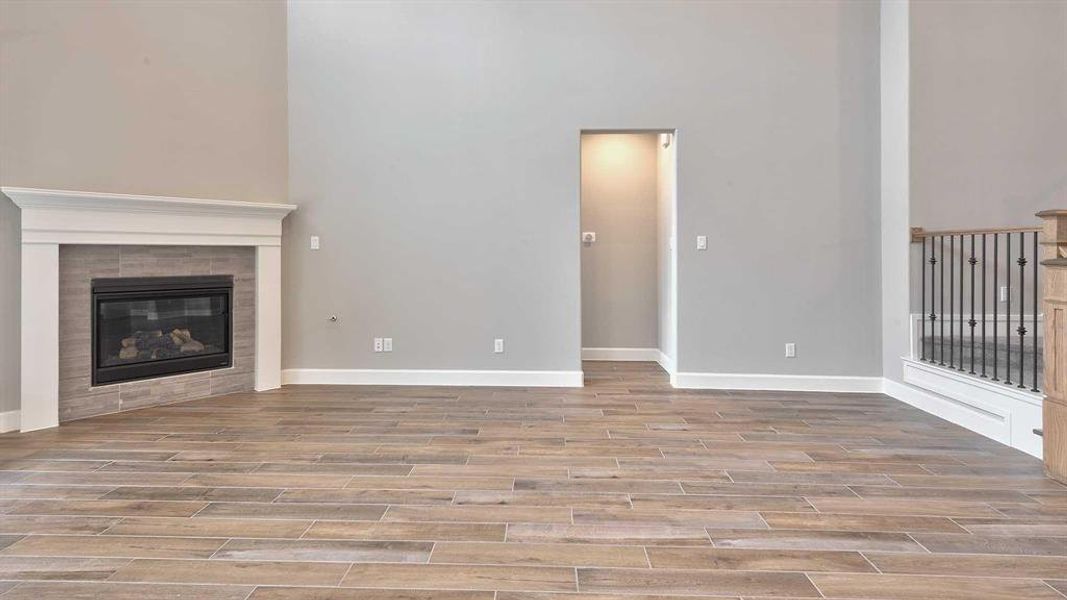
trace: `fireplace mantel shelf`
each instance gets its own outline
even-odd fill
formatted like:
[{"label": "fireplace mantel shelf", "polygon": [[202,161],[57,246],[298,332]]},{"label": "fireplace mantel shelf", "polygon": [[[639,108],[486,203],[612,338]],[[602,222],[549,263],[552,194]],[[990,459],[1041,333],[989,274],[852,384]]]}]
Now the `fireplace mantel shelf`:
[{"label": "fireplace mantel shelf", "polygon": [[280,245],[281,220],[290,212],[296,209],[295,205],[236,201],[10,187],[0,189],[21,209],[22,244],[155,244],[198,245]]},{"label": "fireplace mantel shelf", "polygon": [[281,387],[281,327],[280,284],[282,221],[296,206],[285,204],[7,187],[0,190],[20,208],[21,240],[21,346],[19,427],[23,432],[58,426],[58,382],[59,246],[72,244],[115,245],[250,246],[256,248],[255,333],[255,390],[266,390]]}]

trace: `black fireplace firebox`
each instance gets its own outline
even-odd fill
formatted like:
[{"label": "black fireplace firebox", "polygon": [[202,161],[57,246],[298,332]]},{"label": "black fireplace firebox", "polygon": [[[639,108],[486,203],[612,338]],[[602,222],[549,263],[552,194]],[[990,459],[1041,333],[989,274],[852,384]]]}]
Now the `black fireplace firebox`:
[{"label": "black fireplace firebox", "polygon": [[189,276],[184,277],[105,278],[92,280],[92,385],[100,385],[232,366],[232,314],[233,280],[231,276]]}]

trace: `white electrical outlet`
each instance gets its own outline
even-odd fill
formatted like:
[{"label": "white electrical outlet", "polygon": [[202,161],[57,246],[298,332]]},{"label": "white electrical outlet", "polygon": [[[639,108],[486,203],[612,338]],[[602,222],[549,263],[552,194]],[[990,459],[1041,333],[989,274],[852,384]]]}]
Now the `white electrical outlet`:
[{"label": "white electrical outlet", "polygon": [[696,249],[702,251],[707,250],[708,246],[707,240],[707,236],[701,235],[696,237]]},{"label": "white electrical outlet", "polygon": [[316,235],[311,235],[309,243],[310,250],[320,250],[320,238]]},{"label": "white electrical outlet", "polygon": [[391,337],[383,338],[383,352],[393,352],[393,341]]},{"label": "white electrical outlet", "polygon": [[496,338],[494,341],[494,353],[504,353],[504,338]]},{"label": "white electrical outlet", "polygon": [[1000,286],[999,291],[999,302],[1007,302],[1008,298],[1009,290],[1008,286]]},{"label": "white electrical outlet", "polygon": [[785,358],[795,358],[796,354],[795,343],[785,343]]},{"label": "white electrical outlet", "polygon": [[373,341],[374,352],[383,352],[383,338],[375,337]]},{"label": "white electrical outlet", "polygon": [[596,242],[596,232],[582,232],[581,240],[584,244],[588,245]]}]

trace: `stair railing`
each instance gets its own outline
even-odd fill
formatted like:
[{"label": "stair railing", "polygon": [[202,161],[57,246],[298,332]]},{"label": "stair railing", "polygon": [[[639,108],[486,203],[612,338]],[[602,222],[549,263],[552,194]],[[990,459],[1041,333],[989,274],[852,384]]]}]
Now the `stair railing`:
[{"label": "stair railing", "polygon": [[1005,228],[928,231],[919,228],[912,228],[912,242],[920,246],[920,254],[918,358],[928,363],[1035,392],[1040,392],[1043,352],[1038,337],[1043,335],[1039,326],[1039,227]]}]

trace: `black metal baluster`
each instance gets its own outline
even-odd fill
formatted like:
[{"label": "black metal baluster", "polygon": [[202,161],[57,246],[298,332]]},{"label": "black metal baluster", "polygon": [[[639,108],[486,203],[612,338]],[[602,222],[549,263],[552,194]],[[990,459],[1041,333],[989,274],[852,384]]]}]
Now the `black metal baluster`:
[{"label": "black metal baluster", "polygon": [[[930,239],[930,256],[929,260],[930,268],[930,309],[929,318],[931,322],[930,355],[930,362],[935,362],[936,348],[934,341],[934,334],[937,318],[936,309],[936,303],[935,268],[938,261],[936,257],[935,240],[932,236]],[[924,333],[923,346],[925,350],[925,335]],[[925,251],[925,240],[924,242],[924,253]]]},{"label": "black metal baluster", "polygon": [[[949,311],[955,311],[955,262],[953,259],[955,252],[955,236],[950,234],[949,239],[949,303]],[[949,320],[949,359],[948,366],[955,369],[955,338],[954,334],[955,330],[952,313],[950,313]]]},{"label": "black metal baluster", "polygon": [[994,308],[993,317],[993,372],[992,381],[998,381],[998,343],[997,339],[998,331],[998,312],[999,298],[998,275],[998,269],[999,263],[998,256],[999,234],[994,232],[993,247],[993,292],[994,300],[993,304]]},{"label": "black metal baluster", "polygon": [[1025,319],[1024,315],[1025,305],[1025,266],[1027,262],[1025,255],[1025,232],[1019,232],[1020,255],[1017,261],[1019,268],[1019,324],[1017,331],[1019,338],[1019,354],[1020,358],[1018,387],[1024,389],[1025,350],[1024,339],[1028,331],[1025,325]]},{"label": "black metal baluster", "polygon": [[1032,294],[1032,304],[1033,346],[1034,348],[1032,372],[1033,377],[1031,391],[1034,392],[1039,392],[1038,371],[1038,354],[1039,350],[1038,343],[1038,316],[1039,304],[1038,267],[1039,263],[1038,256],[1038,232],[1033,232],[1033,243],[1032,247],[1033,251],[1032,270],[1033,285]]},{"label": "black metal baluster", "polygon": [[964,234],[960,234],[959,237],[959,370],[965,370],[964,362],[967,362],[964,356],[964,280],[965,276],[964,269]]},{"label": "black metal baluster", "polygon": [[980,376],[985,379],[986,375],[986,318],[987,314],[986,305],[987,294],[986,275],[988,268],[986,261],[986,241],[987,235],[982,233],[982,253],[981,264],[983,265],[982,274],[982,283],[981,287],[982,291],[981,312],[982,319],[981,324],[982,367]]},{"label": "black metal baluster", "polygon": [[920,286],[921,306],[920,319],[921,323],[920,342],[920,360],[925,361],[925,341],[926,323],[925,304],[926,300],[925,291],[925,280],[927,263],[926,262],[926,242],[924,238],[921,243],[922,249]]},{"label": "black metal baluster", "polygon": [[944,253],[944,236],[939,236],[940,246],[940,282],[940,309],[939,313],[940,317],[939,354],[939,365],[944,367],[944,328],[945,324],[944,313],[945,296],[944,273],[944,266],[945,262]]},{"label": "black metal baluster", "polygon": [[1006,289],[1007,287],[1005,319],[1006,344],[1005,377],[1003,382],[1008,385],[1012,385],[1011,376],[1010,360],[1011,352],[1011,329],[1010,325],[1011,313],[1011,297],[1012,293],[1011,286],[1011,234],[1006,232]]},{"label": "black metal baluster", "polygon": [[975,235],[971,233],[971,248],[970,257],[968,261],[970,265],[970,319],[968,322],[970,330],[970,367],[969,374],[975,375],[975,349],[974,345],[975,339],[975,327],[977,323],[975,319],[975,268],[977,261],[975,254]]}]

